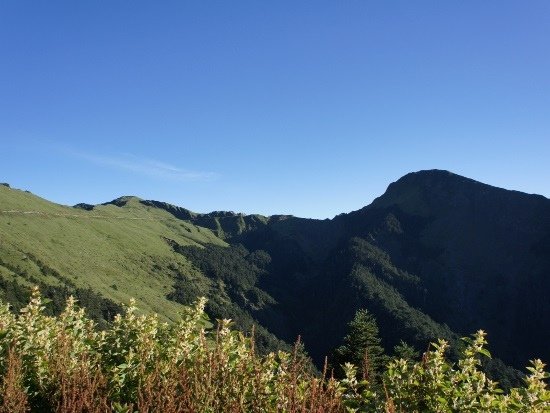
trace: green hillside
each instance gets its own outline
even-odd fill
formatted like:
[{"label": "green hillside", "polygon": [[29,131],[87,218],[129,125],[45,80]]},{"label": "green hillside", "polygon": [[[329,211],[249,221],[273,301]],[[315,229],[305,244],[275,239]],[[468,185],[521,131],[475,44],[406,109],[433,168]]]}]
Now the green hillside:
[{"label": "green hillside", "polygon": [[172,320],[182,306],[165,298],[170,293],[177,273],[193,273],[193,269],[184,257],[174,252],[165,239],[170,239],[182,245],[226,244],[209,230],[179,220],[162,210],[143,206],[136,197],[119,198],[121,208],[111,204],[97,206],[91,211],[54,204],[27,192],[0,186],[0,275],[5,279],[14,279],[25,285],[30,285],[38,281],[54,286],[62,285],[68,281],[80,288],[90,288],[107,298],[117,302],[128,302],[133,296],[141,308],[151,312],[156,312]]}]

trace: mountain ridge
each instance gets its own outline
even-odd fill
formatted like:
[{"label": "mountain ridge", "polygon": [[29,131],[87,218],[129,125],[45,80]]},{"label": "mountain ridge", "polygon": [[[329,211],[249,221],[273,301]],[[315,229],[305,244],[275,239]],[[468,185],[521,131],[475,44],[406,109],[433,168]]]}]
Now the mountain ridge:
[{"label": "mountain ridge", "polygon": [[[168,318],[182,304],[188,304],[198,295],[209,296],[211,317],[232,317],[241,328],[262,327],[261,338],[265,349],[274,348],[280,339],[291,342],[301,334],[308,350],[318,364],[337,345],[345,333],[346,325],[358,308],[368,308],[378,319],[383,343],[387,350],[403,339],[420,348],[438,336],[454,341],[480,328],[487,329],[495,355],[513,366],[524,366],[527,358],[540,357],[550,359],[546,343],[550,341],[550,307],[545,297],[550,296],[550,199],[491,186],[444,170],[413,171],[390,184],[385,193],[363,208],[323,220],[281,215],[267,216],[220,211],[201,214],[167,203],[126,196],[98,205],[77,204],[74,209],[37,200],[35,196],[4,187],[0,189],[0,202],[23,208],[33,205],[60,214],[71,210],[88,223],[92,214],[105,215],[106,221],[86,224],[75,217],[56,217],[56,224],[45,220],[39,225],[24,215],[10,221],[7,214],[0,215],[0,227],[5,230],[7,242],[0,244],[0,277],[29,285],[33,277],[53,286],[56,282],[16,256],[22,252],[31,253],[57,272],[61,281],[80,271],[89,275],[73,278],[79,288],[88,288],[118,303],[134,291],[150,291],[137,294],[147,308],[158,311]],[[70,240],[88,250],[82,256],[96,267],[108,270],[108,277],[88,271],[84,263],[74,257],[83,252],[72,248]],[[147,226],[130,225],[131,219],[147,220]],[[529,337],[530,344],[520,343],[521,337]],[[68,252],[59,250],[55,243],[64,245]],[[160,280],[156,288],[151,281]]]},{"label": "mountain ridge", "polygon": [[[278,214],[266,215],[255,213],[249,213],[227,210],[216,210],[208,212],[196,212],[175,204],[162,201],[145,199],[132,195],[121,196],[112,200],[97,205],[117,204],[129,198],[137,199],[146,205],[154,205],[158,207],[163,204],[168,208],[172,208],[184,210],[191,216],[209,216],[213,217],[230,216],[244,216],[242,217],[255,216],[262,217],[268,219],[278,217],[308,219],[316,221],[321,221],[332,220],[338,216],[352,213],[373,206],[377,206],[378,200],[387,196],[388,191],[392,191],[395,187],[416,180],[425,180],[429,178],[449,179],[455,180],[484,188],[503,191],[510,193],[535,197],[543,200],[550,201],[550,199],[541,194],[533,193],[528,193],[523,191],[505,188],[481,182],[452,172],[447,170],[437,169],[427,169],[407,173],[395,181],[391,182],[384,193],[377,197],[375,197],[371,203],[358,209],[340,213],[331,218],[321,218],[301,217],[290,214]],[[85,203],[79,203],[74,206],[81,205],[92,205]]]}]

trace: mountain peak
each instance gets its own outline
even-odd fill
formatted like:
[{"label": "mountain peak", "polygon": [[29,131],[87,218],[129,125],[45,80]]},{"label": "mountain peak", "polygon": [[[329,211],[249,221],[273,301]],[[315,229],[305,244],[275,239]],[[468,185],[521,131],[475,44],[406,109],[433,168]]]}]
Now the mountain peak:
[{"label": "mountain peak", "polygon": [[142,199],[136,196],[126,195],[127,196],[122,196],[115,199],[111,201],[103,203],[102,205],[114,205],[120,207],[122,207],[126,205],[130,202],[136,201],[138,202],[142,201],[140,200]]},{"label": "mountain peak", "polygon": [[393,186],[407,184],[414,184],[428,186],[434,186],[444,184],[459,183],[482,184],[479,182],[474,180],[454,173],[447,170],[432,169],[430,170],[422,170],[408,173],[389,186],[388,189]]},{"label": "mountain peak", "polygon": [[409,173],[389,185],[385,193],[373,201],[369,208],[383,208],[397,206],[404,211],[414,215],[427,216],[431,215],[437,210],[449,208],[453,209],[460,206],[484,204],[488,202],[498,204],[502,206],[515,204],[534,203],[548,200],[542,196],[526,194],[518,191],[508,190],[482,183],[466,177],[444,170],[425,170]]}]

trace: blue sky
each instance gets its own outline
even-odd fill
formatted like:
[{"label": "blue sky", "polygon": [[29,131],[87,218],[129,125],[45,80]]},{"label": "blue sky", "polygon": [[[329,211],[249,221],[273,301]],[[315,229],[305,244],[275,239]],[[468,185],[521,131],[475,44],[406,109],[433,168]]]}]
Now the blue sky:
[{"label": "blue sky", "polygon": [[413,170],[441,168],[501,187],[550,196],[550,2],[546,1],[315,1],[162,1],[47,1],[4,0],[0,4],[0,180],[60,203],[99,203],[127,194],[174,203],[196,211],[227,210],[265,214],[286,213],[307,217],[324,218],[363,207],[382,193],[390,182]]}]

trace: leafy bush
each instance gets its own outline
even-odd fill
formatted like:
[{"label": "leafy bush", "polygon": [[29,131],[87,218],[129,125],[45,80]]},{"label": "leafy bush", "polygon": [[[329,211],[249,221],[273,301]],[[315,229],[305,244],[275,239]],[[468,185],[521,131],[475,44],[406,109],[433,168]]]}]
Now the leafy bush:
[{"label": "leafy bush", "polygon": [[69,298],[65,310],[57,317],[47,315],[39,292],[35,289],[27,306],[17,315],[10,312],[7,305],[0,307],[0,412],[44,411],[75,412],[316,412],[544,412],[550,411],[550,393],[545,382],[547,375],[540,360],[534,361],[524,387],[513,389],[506,394],[480,370],[479,355],[486,354],[484,333],[478,332],[467,344],[458,363],[454,366],[444,357],[448,344],[441,340],[418,361],[393,358],[381,376],[382,384],[357,380],[357,368],[349,363],[344,365],[345,379],[337,380],[324,374],[320,378],[308,372],[297,348],[293,353],[279,352],[261,356],[256,353],[253,339],[231,329],[230,320],[219,320],[217,330],[210,329],[204,312],[205,300],[200,299],[183,313],[179,322],[174,324],[161,323],[156,315],[140,315],[133,302],[103,332],[78,308],[73,298]]},{"label": "leafy bush", "polygon": [[544,370],[544,364],[539,360],[534,360],[528,369],[530,373],[525,380],[525,387],[515,388],[506,394],[499,388],[498,383],[490,380],[481,369],[480,356],[491,357],[486,349],[485,332],[479,331],[471,338],[465,338],[466,344],[461,357],[456,365],[451,364],[444,355],[448,349],[448,343],[442,339],[432,345],[432,349],[424,353],[421,361],[412,363],[410,359],[395,359],[389,362],[384,377],[384,394],[380,394],[379,388],[367,382],[358,382],[356,378],[356,368],[350,364],[345,365],[346,377],[343,381],[347,392],[344,396],[344,404],[348,407],[348,411],[399,412],[417,413],[424,412],[520,412],[543,413],[550,411],[550,392],[545,381],[549,376]]},{"label": "leafy bush", "polygon": [[69,299],[65,310],[57,317],[47,316],[39,293],[35,288],[30,303],[15,316],[4,305],[0,311],[0,368],[1,376],[0,411],[21,412],[25,411],[94,412],[277,412],[335,412],[342,411],[339,386],[336,380],[314,377],[307,371],[297,351],[293,354],[284,352],[272,353],[264,357],[257,355],[251,338],[230,329],[230,320],[220,320],[217,330],[206,329],[207,322],[204,312],[205,300],[201,299],[181,315],[180,322],[170,325],[159,321],[157,315],[140,315],[132,302],[123,314],[117,315],[108,330],[99,331],[82,309],[77,308],[74,299]]}]

